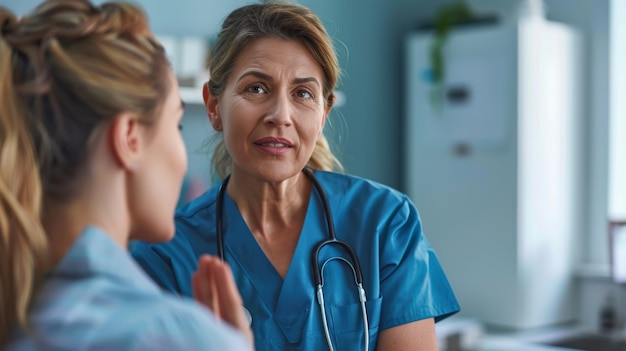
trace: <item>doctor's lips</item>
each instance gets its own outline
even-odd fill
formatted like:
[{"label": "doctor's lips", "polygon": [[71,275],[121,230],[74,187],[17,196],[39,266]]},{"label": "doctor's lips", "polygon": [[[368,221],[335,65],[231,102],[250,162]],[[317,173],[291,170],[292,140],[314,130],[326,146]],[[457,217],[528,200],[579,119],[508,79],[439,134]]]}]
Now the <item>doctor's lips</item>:
[{"label": "doctor's lips", "polygon": [[283,138],[266,137],[253,142],[257,145],[267,147],[273,147],[277,148],[282,147],[289,147],[287,148],[293,147],[292,143],[288,140]]},{"label": "doctor's lips", "polygon": [[278,155],[286,152],[294,146],[289,140],[283,138],[269,137],[265,137],[255,141],[254,144],[258,146],[265,151],[273,154]]}]

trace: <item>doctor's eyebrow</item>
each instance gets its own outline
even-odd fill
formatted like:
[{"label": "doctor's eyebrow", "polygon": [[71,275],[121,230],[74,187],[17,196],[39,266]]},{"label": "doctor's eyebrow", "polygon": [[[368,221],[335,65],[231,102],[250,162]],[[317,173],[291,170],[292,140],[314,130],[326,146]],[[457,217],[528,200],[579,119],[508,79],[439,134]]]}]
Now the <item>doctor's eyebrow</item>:
[{"label": "doctor's eyebrow", "polygon": [[307,77],[305,78],[298,78],[294,79],[294,83],[299,84],[301,84],[309,82],[313,82],[319,86],[320,86],[320,84],[316,78],[312,77]]},{"label": "doctor's eyebrow", "polygon": [[273,79],[270,75],[257,71],[250,71],[245,73],[239,77],[238,81],[240,81],[244,78],[248,76],[252,76],[260,79],[269,81],[273,81]]},{"label": "doctor's eyebrow", "polygon": [[[273,77],[265,73],[257,71],[249,71],[240,76],[238,80],[239,81],[248,76],[252,76],[257,78],[271,82],[274,80]],[[307,77],[303,78],[295,78],[293,82],[296,84],[301,84],[309,82],[313,82],[319,86],[321,86],[321,85],[318,80],[314,77]]]},{"label": "doctor's eyebrow", "polygon": [[185,103],[181,98],[180,102],[180,106],[181,110],[183,110],[184,111],[186,107],[186,104]]}]

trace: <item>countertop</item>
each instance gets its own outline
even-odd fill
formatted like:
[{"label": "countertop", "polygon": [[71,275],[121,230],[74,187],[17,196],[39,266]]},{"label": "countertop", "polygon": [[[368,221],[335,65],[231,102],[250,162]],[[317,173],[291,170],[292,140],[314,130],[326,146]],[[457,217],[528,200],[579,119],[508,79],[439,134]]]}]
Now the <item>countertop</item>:
[{"label": "countertop", "polygon": [[436,324],[436,328],[438,340],[441,351],[454,351],[458,350],[469,351],[582,351],[579,349],[551,346],[551,341],[558,340],[574,335],[582,335],[594,332],[588,328],[573,326],[546,328],[527,332],[497,333],[491,333],[486,331],[481,324],[471,319],[453,317]]},{"label": "countertop", "polygon": [[567,348],[557,347],[533,343],[531,343],[513,339],[510,337],[500,337],[486,336],[479,342],[477,347],[470,350],[475,351],[579,351],[581,350]]}]

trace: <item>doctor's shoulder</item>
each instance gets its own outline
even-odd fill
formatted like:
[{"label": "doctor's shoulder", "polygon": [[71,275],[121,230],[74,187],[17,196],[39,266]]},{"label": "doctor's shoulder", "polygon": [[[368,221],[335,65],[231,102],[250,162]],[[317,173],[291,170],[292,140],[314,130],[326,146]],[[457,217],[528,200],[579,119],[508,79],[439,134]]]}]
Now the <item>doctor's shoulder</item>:
[{"label": "doctor's shoulder", "polygon": [[217,198],[219,187],[216,186],[209,189],[200,196],[190,201],[177,209],[175,214],[176,232],[176,236],[182,233],[186,236],[202,235],[203,237],[215,235],[215,219],[217,202]]},{"label": "doctor's shoulder", "polygon": [[417,211],[413,202],[409,199],[407,195],[389,186],[376,181],[354,175],[317,170],[315,174],[323,185],[326,192],[336,195],[341,202],[349,202],[351,206],[364,207],[369,207],[373,204],[376,207],[383,206],[387,209],[396,208],[403,206],[408,206]]},{"label": "doctor's shoulder", "polygon": [[[375,240],[387,241],[390,234],[397,232],[404,236],[404,240],[416,239],[422,237],[422,222],[418,209],[407,195],[391,187],[375,181],[356,176],[330,172],[323,172],[317,171],[316,175],[329,198],[329,203],[335,219],[339,225],[346,225],[362,234],[371,233],[379,238]],[[371,230],[376,228],[380,229],[385,228],[385,230]]]}]

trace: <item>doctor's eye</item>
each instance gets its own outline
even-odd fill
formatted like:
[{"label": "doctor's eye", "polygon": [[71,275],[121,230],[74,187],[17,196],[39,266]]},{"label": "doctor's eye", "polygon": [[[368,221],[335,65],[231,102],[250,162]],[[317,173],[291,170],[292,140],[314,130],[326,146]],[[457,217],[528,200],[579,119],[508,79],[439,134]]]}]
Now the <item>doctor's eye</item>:
[{"label": "doctor's eye", "polygon": [[261,94],[266,93],[266,91],[264,87],[258,84],[253,84],[255,85],[251,85],[246,88],[246,91],[255,94]]},{"label": "doctor's eye", "polygon": [[178,124],[178,130],[181,131],[183,130],[183,125],[182,124]]},{"label": "doctor's eye", "polygon": [[314,98],[313,94],[309,91],[305,89],[301,89],[296,92],[296,95],[301,98],[307,99],[311,99]]}]

